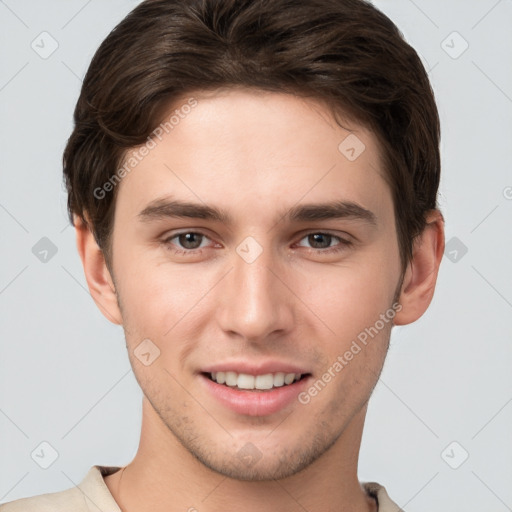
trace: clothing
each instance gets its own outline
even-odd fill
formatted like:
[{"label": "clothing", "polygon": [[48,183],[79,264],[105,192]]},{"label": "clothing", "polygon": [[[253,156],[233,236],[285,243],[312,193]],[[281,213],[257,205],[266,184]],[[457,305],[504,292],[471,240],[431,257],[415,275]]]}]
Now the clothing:
[{"label": "clothing", "polygon": [[[103,477],[118,471],[121,467],[96,465],[91,467],[82,481],[78,486],[63,491],[44,494],[16,500],[0,505],[0,512],[122,512],[118,506],[104,481]],[[368,494],[378,500],[378,512],[403,512],[389,497],[384,487],[375,482],[364,482],[360,483]]]}]

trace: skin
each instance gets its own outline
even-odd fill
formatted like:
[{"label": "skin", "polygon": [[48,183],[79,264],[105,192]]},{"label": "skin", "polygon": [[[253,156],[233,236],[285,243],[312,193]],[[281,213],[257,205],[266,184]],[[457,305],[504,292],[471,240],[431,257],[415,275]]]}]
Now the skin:
[{"label": "skin", "polygon": [[[132,368],[144,394],[141,436],[138,453],[125,469],[105,478],[106,484],[123,511],[216,510],[345,511],[376,511],[375,501],[366,496],[357,478],[357,463],[368,402],[386,357],[392,325],[390,321],[306,406],[297,401],[273,414],[258,417],[232,412],[204,390],[200,369],[214,362],[280,360],[307,368],[316,381],[349,348],[359,333],[371,326],[399,299],[402,308],[394,318],[394,325],[405,325],[421,317],[431,301],[444,248],[444,225],[441,213],[435,209],[427,214],[428,225],[414,247],[414,257],[402,276],[391,193],[382,176],[379,147],[373,133],[354,123],[338,126],[322,103],[285,94],[239,89],[193,94],[199,104],[119,183],[112,242],[111,273],[88,227],[76,221],[77,244],[92,297],[109,320],[123,326]],[[283,214],[293,206],[339,200],[352,201],[375,213],[376,226],[359,219],[343,218],[290,223]],[[138,215],[151,201],[165,197],[223,208],[232,218],[233,223],[193,218],[164,218],[143,221]],[[350,162],[337,147],[352,132],[366,145],[359,157]],[[248,264],[235,249],[249,235],[263,248],[260,256]],[[133,352],[148,337],[160,351],[160,356],[146,367]],[[247,464],[236,453],[250,441],[262,456],[254,465]],[[175,233],[202,233],[193,240],[200,253]],[[329,233],[333,238],[311,239],[314,233]],[[354,242],[344,246],[336,236]]]}]

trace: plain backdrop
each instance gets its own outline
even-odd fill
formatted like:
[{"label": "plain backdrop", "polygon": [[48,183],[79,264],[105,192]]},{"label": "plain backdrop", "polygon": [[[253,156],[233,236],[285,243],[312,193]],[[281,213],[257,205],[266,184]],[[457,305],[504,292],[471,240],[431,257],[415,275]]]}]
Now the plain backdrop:
[{"label": "plain backdrop", "polygon": [[[413,325],[393,329],[388,358],[370,404],[362,444],[359,471],[360,480],[381,482],[395,501],[409,512],[443,511],[500,512],[512,509],[512,264],[512,2],[508,0],[430,0],[379,0],[374,3],[396,23],[409,43],[417,50],[430,74],[442,122],[442,179],[439,202],[446,221],[446,250],[434,299],[427,313]],[[79,483],[92,464],[123,465],[135,456],[140,432],[141,394],[130,367],[121,328],[108,323],[90,298],[66,213],[66,197],[62,184],[62,151],[72,128],[72,115],[83,77],[94,52],[112,28],[139,2],[131,0],[0,0],[0,223],[1,227],[0,306],[0,502],[65,489]]]}]

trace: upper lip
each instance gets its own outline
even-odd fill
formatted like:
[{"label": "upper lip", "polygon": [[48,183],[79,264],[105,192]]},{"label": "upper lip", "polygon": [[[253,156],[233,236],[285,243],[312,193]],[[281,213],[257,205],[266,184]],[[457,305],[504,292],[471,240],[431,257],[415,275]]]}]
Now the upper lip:
[{"label": "upper lip", "polygon": [[238,373],[242,373],[252,375],[261,375],[281,372],[286,374],[290,373],[303,374],[309,373],[302,367],[295,364],[274,360],[276,361],[253,362],[255,361],[227,361],[223,363],[218,363],[210,365],[201,370],[205,373],[222,372],[226,372],[230,371]]}]

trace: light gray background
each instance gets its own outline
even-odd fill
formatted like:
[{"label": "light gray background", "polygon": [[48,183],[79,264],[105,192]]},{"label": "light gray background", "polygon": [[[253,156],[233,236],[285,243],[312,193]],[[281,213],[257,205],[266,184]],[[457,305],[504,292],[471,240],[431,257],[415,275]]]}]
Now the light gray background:
[{"label": "light gray background", "polygon": [[[392,499],[409,512],[438,511],[512,511],[512,369],[512,229],[512,1],[379,0],[375,2],[397,25],[420,54],[430,74],[442,121],[442,181],[439,200],[446,219],[446,237],[450,254],[444,254],[434,301],[425,315],[413,325],[394,329],[384,372],[371,401],[362,444],[359,475],[361,481],[375,480],[385,485]],[[96,48],[117,22],[139,2],[134,0],[0,0],[0,163],[1,173],[0,196],[1,249],[0,284],[1,337],[0,354],[0,502],[68,488],[79,483],[92,464],[119,465],[129,463],[137,449],[140,426],[141,394],[130,367],[121,328],[108,323],[90,298],[74,243],[74,230],[68,226],[61,175],[61,155],[72,128],[72,114],[83,76]],[[57,254],[37,257],[31,249],[45,236],[57,247]],[[59,44],[54,53],[44,59],[31,46],[41,52],[52,50],[53,39]],[[52,448],[40,444],[47,441],[59,456],[46,470],[39,465],[52,462]]]}]

